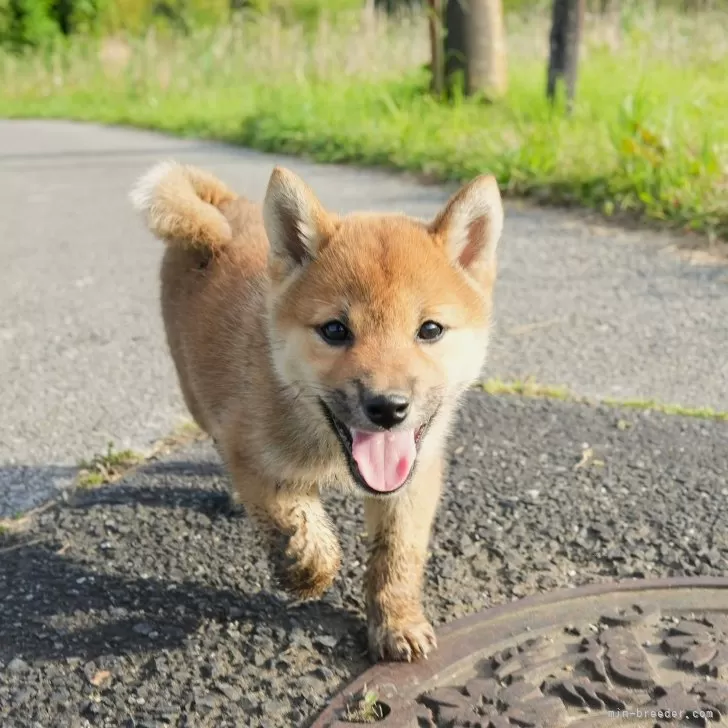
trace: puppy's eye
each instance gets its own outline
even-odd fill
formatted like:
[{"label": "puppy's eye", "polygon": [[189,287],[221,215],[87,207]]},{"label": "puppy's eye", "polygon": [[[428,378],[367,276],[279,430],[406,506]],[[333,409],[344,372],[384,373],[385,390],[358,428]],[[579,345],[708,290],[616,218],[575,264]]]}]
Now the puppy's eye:
[{"label": "puppy's eye", "polygon": [[421,341],[434,342],[441,337],[444,331],[443,326],[433,321],[425,321],[420,328],[416,337]]},{"label": "puppy's eye", "polygon": [[348,328],[341,322],[337,320],[332,320],[319,327],[318,332],[325,342],[333,346],[337,346],[342,345],[351,340],[352,336]]}]

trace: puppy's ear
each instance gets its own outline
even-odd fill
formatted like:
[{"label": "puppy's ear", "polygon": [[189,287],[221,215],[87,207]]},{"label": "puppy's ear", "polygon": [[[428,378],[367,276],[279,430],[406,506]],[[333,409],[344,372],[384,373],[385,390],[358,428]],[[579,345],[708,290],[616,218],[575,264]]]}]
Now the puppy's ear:
[{"label": "puppy's ear", "polygon": [[296,175],[290,171],[276,166],[270,178],[263,205],[264,224],[273,256],[289,268],[298,265],[302,265],[315,257],[322,245],[334,230],[334,220],[324,209],[310,188]]},{"label": "puppy's ear", "polygon": [[452,262],[478,279],[483,275],[494,268],[496,248],[502,232],[504,215],[501,197],[496,180],[492,175],[478,177],[463,187],[449,200],[430,226],[430,231],[434,236],[442,241]]}]

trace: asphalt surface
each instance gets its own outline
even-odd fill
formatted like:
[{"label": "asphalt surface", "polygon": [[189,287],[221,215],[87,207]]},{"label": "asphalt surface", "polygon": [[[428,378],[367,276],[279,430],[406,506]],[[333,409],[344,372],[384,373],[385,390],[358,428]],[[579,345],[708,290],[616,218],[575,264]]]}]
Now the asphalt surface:
[{"label": "asphalt surface", "polygon": [[[147,234],[127,202],[127,190],[140,173],[159,159],[174,158],[211,169],[241,193],[260,200],[273,164],[284,163],[303,175],[332,210],[398,210],[425,217],[433,215],[450,190],[419,185],[400,176],[338,167],[326,167],[198,141],[170,139],[159,134],[55,121],[0,121],[0,249],[3,261],[0,282],[0,519],[39,503],[73,480],[76,462],[106,448],[107,442],[143,451],[185,417],[157,312],[157,269],[162,247]],[[565,213],[509,206],[503,243],[495,335],[487,375],[507,379],[533,376],[544,384],[566,385],[579,394],[628,398],[654,398],[687,406],[711,405],[728,411],[728,273],[724,267],[692,266],[674,254],[670,236],[603,229]]]},{"label": "asphalt surface", "polygon": [[[323,601],[294,605],[271,584],[265,558],[245,517],[227,513],[226,482],[212,449],[204,442],[151,463],[119,484],[77,494],[36,516],[24,533],[0,536],[0,724],[5,728],[85,726],[266,726],[273,728],[306,726],[334,692],[367,666],[361,592],[365,554],[360,501],[331,497],[327,505],[341,535],[345,556],[341,575]],[[728,483],[728,423],[629,410],[471,393],[457,423],[448,484],[436,523],[426,589],[426,609],[436,625],[525,594],[622,576],[722,575],[728,566]],[[585,463],[584,445],[591,447],[592,458]]]}]

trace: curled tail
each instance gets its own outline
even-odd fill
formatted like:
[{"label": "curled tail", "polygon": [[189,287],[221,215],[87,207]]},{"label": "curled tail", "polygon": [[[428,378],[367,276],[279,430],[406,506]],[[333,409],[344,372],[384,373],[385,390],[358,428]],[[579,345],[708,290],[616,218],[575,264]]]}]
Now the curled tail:
[{"label": "curled tail", "polygon": [[161,162],[154,166],[137,181],[130,193],[130,198],[134,207],[144,214],[146,222],[152,233],[166,242],[188,248],[215,250],[220,248],[232,239],[231,226],[219,207],[223,204],[237,199],[237,195],[211,174],[194,167],[173,162]]}]

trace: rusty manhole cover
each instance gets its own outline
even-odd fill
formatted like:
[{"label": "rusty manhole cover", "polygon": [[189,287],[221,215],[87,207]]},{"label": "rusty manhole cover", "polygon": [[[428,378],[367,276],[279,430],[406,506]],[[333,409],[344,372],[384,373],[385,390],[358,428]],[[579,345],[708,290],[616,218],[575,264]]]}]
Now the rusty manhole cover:
[{"label": "rusty manhole cover", "polygon": [[334,699],[311,728],[354,728],[352,709],[369,716],[380,728],[597,728],[624,725],[634,728],[692,726],[728,726],[728,578],[699,577],[656,580],[632,580],[571,589],[524,599],[454,622],[439,631],[439,650],[426,661],[411,665],[383,664],[372,667]]}]

